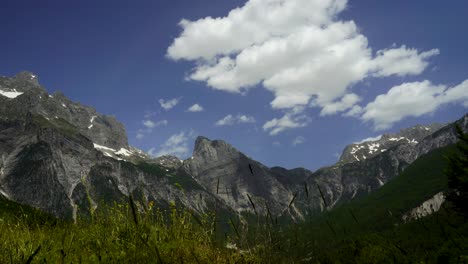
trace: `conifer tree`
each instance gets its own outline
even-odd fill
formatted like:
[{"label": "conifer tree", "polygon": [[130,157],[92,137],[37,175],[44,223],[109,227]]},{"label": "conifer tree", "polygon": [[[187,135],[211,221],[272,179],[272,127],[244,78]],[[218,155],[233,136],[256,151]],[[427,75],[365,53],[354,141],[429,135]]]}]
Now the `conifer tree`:
[{"label": "conifer tree", "polygon": [[447,200],[451,203],[455,210],[467,216],[468,216],[468,134],[463,133],[462,129],[457,125],[456,128],[457,133],[460,140],[457,144],[457,152],[448,157],[448,166],[446,172],[448,179],[448,184],[449,190],[447,194]]}]

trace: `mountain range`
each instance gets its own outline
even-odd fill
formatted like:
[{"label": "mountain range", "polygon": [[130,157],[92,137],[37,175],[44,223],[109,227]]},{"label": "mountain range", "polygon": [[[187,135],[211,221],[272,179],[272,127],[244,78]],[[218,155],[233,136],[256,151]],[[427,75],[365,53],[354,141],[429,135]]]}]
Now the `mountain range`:
[{"label": "mountain range", "polygon": [[288,169],[277,167],[268,167],[256,161],[222,140],[211,140],[201,136],[196,139],[192,157],[185,160],[172,156],[152,157],[143,151],[129,145],[124,125],[113,117],[100,114],[95,109],[70,100],[60,92],[50,94],[39,84],[37,75],[27,72],[22,72],[12,77],[0,77],[0,194],[9,200],[33,206],[60,218],[71,219],[88,214],[102,205],[125,201],[130,195],[142,205],[151,201],[165,208],[174,202],[200,214],[215,208],[239,215],[244,212],[289,216],[297,220],[303,219],[306,215],[319,213],[368,194],[378,189],[403,171],[421,156],[435,149],[457,143],[455,125],[459,125],[464,131],[468,131],[468,114],[449,124],[418,125],[400,131],[346,146],[337,163],[314,171],[302,168]]}]

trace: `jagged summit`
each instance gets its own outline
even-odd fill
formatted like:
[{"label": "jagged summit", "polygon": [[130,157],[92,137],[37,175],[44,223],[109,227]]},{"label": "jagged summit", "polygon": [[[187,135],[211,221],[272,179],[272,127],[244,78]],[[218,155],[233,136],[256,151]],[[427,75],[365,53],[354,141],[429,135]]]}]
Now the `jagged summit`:
[{"label": "jagged summit", "polygon": [[374,139],[355,143],[346,146],[339,160],[340,163],[347,163],[366,160],[386,151],[389,149],[401,144],[410,144],[414,145],[419,143],[423,138],[433,133],[444,126],[443,124],[434,123],[429,125],[416,125],[412,127],[400,130],[398,133],[392,134],[384,134]]},{"label": "jagged summit", "polygon": [[[86,210],[102,200],[113,202],[122,200],[131,193],[144,194],[146,199],[168,205],[169,201],[177,201],[201,213],[211,206],[217,204],[238,212],[255,211],[261,214],[290,215],[294,218],[302,218],[304,214],[318,212],[376,190],[401,172],[419,157],[435,149],[455,143],[457,139],[453,123],[442,128],[439,124],[427,126],[418,125],[395,134],[386,134],[377,139],[349,145],[343,154],[341,161],[329,167],[322,168],[314,172],[301,168],[290,170],[278,167],[269,168],[249,157],[223,140],[212,140],[201,136],[196,139],[192,158],[183,161],[173,156],[164,156],[154,159],[143,152],[129,146],[123,125],[114,118],[97,113],[95,109],[74,102],[58,92],[51,95],[37,83],[31,73],[21,73],[14,77],[0,77],[0,194],[9,199],[37,207],[58,216],[69,217],[76,214],[77,208]],[[468,131],[468,114],[457,122],[466,131]]]},{"label": "jagged summit", "polygon": [[220,161],[238,159],[240,154],[240,152],[235,148],[233,146],[222,140],[211,140],[203,136],[199,136],[196,140],[192,157],[195,159],[203,160],[207,161],[216,160]]},{"label": "jagged summit", "polygon": [[22,71],[14,76],[14,79],[18,81],[27,82],[31,83],[31,84],[39,86],[38,76],[36,74],[26,71]]},{"label": "jagged summit", "polygon": [[94,108],[82,105],[71,100],[62,93],[58,91],[50,95],[46,89],[39,85],[38,78],[35,74],[24,71],[12,77],[0,77],[0,118],[9,119],[25,118],[29,113],[41,116],[50,122],[59,122],[59,120],[63,120],[76,127],[79,132],[98,145],[117,150],[122,148],[129,149],[125,127],[113,117],[98,113]]}]

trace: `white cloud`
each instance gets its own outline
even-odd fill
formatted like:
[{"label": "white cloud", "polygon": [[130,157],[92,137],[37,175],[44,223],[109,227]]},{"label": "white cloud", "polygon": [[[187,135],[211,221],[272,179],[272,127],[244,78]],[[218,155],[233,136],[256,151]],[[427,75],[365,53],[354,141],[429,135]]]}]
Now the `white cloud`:
[{"label": "white cloud", "polygon": [[275,141],[271,144],[274,146],[278,146],[276,147],[281,146],[281,143],[279,141]]},{"label": "white cloud", "polygon": [[263,131],[268,131],[271,136],[276,135],[284,131],[289,129],[305,127],[309,123],[310,119],[306,116],[300,113],[304,110],[301,108],[297,108],[292,111],[285,113],[283,117],[279,118],[275,118],[271,120],[266,122],[263,126]]},{"label": "white cloud", "polygon": [[145,135],[144,134],[143,132],[139,131],[138,130],[136,137],[138,139],[143,139]]},{"label": "white cloud", "polygon": [[415,49],[409,49],[404,45],[399,48],[387,49],[378,51],[376,56],[372,63],[374,67],[373,70],[375,71],[372,75],[379,77],[389,76],[393,75],[402,76],[410,74],[412,75],[416,75],[420,74],[427,68],[428,64],[427,59],[440,53],[438,49],[433,49],[429,51],[420,53]]},{"label": "white cloud", "polygon": [[298,136],[293,140],[292,145],[295,146],[305,143],[305,141],[306,141],[304,137],[300,136]]},{"label": "white cloud", "polygon": [[195,104],[193,105],[186,110],[189,112],[199,112],[204,111],[204,109],[201,105],[197,104]]},{"label": "white cloud", "polygon": [[322,116],[334,114],[345,111],[351,108],[362,99],[357,95],[353,93],[344,96],[340,101],[328,104],[322,110],[320,114]]},{"label": "white cloud", "polygon": [[380,136],[366,138],[354,143],[355,144],[360,144],[366,142],[378,141],[379,140],[382,138],[382,135],[378,135]]},{"label": "white cloud", "polygon": [[194,139],[194,132],[192,131],[188,132],[182,131],[168,138],[165,143],[163,143],[159,149],[152,148],[147,152],[152,156],[157,157],[165,155],[173,155],[182,158],[188,157],[190,151],[188,146],[189,140]]},{"label": "white cloud", "polygon": [[183,30],[167,50],[167,56],[175,60],[187,60],[196,62],[195,67],[188,79],[204,82],[214,89],[237,93],[243,93],[260,84],[275,95],[271,105],[274,109],[289,109],[299,106],[309,106],[322,108],[322,115],[337,113],[353,107],[359,97],[349,98],[352,85],[371,77],[402,76],[419,74],[429,65],[428,60],[440,52],[436,49],[423,52],[416,49],[403,46],[386,49],[373,53],[366,37],[360,33],[354,21],[343,21],[338,19],[338,15],[346,8],[347,0],[248,0],[244,6],[231,10],[227,16],[214,18],[208,17],[193,21],[183,20],[179,23]]},{"label": "white cloud", "polygon": [[377,96],[373,102],[368,103],[365,107],[353,114],[347,114],[356,116],[367,122],[372,122],[375,130],[381,130],[389,128],[395,123],[407,117],[417,117],[434,112],[442,105],[452,103],[460,103],[468,107],[468,79],[456,86],[447,88],[445,85],[433,85],[430,81],[426,80],[421,82],[414,82],[406,83],[393,87],[385,94]]},{"label": "white cloud", "polygon": [[251,116],[243,115],[238,115],[237,118],[239,123],[255,123],[255,119]]},{"label": "white cloud", "polygon": [[153,121],[149,120],[144,120],[143,123],[144,126],[148,128],[153,128],[155,127],[155,123]]},{"label": "white cloud", "polygon": [[228,126],[236,124],[245,123],[254,123],[256,122],[254,118],[251,116],[239,114],[236,117],[230,114],[219,120],[215,123],[215,126]]},{"label": "white cloud", "polygon": [[349,110],[349,111],[343,114],[343,116],[354,117],[359,117],[360,114],[362,114],[363,110],[361,106],[355,105]]},{"label": "white cloud", "polygon": [[156,124],[156,127],[161,126],[165,126],[169,123],[168,122],[167,120],[160,120],[162,121],[158,121]]},{"label": "white cloud", "polygon": [[169,123],[168,122],[167,120],[163,120],[156,122],[155,122],[151,120],[144,120],[143,123],[143,125],[149,129],[152,129],[159,126],[165,126]]},{"label": "white cloud", "polygon": [[181,98],[174,98],[172,99],[165,100],[163,99],[159,99],[158,101],[161,107],[166,111],[171,109],[176,106],[179,102]]},{"label": "white cloud", "polygon": [[154,128],[161,126],[165,126],[169,123],[168,122],[167,120],[163,120],[156,122],[155,122],[151,120],[143,120],[142,123],[146,128],[144,129],[139,129],[137,132],[136,138],[139,139],[140,139],[144,138],[145,134],[148,134],[152,132]]},{"label": "white cloud", "polygon": [[230,114],[228,115],[223,118],[219,120],[215,123],[216,126],[220,126],[233,125],[235,122],[235,117]]}]

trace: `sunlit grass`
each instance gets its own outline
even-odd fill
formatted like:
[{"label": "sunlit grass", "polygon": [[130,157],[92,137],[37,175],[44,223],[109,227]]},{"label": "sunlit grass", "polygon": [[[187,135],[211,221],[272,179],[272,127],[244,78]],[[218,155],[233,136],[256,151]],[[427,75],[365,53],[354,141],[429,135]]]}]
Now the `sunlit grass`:
[{"label": "sunlit grass", "polygon": [[15,220],[1,220],[0,225],[0,263],[25,263],[32,257],[32,261],[56,263],[93,263],[97,262],[114,263],[261,263],[260,259],[253,253],[225,247],[227,240],[221,244],[216,242],[211,228],[210,217],[195,218],[188,210],[177,210],[174,205],[167,214],[154,207],[150,201],[144,211],[132,211],[130,204],[113,206],[101,211],[92,218],[84,220],[79,220],[75,223],[63,222],[55,222],[44,224],[36,224],[28,218],[34,215],[26,215]]}]

